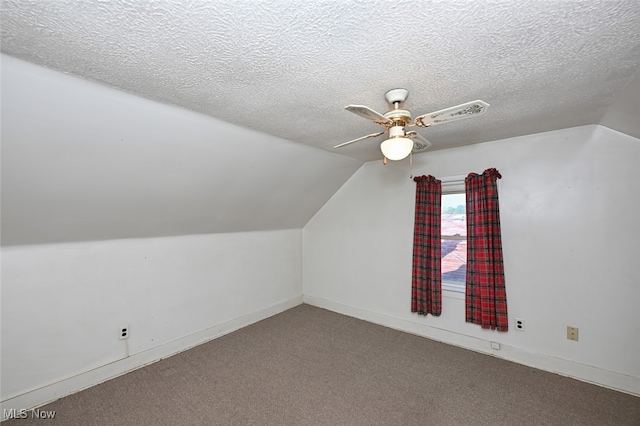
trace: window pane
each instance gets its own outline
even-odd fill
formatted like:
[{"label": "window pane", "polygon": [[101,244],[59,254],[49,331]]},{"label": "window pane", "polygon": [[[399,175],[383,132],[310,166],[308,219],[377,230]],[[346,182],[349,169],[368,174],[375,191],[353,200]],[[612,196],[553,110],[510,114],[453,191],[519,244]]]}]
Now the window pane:
[{"label": "window pane", "polygon": [[465,194],[443,194],[442,199],[441,215],[442,227],[441,232],[443,236],[450,236],[455,235],[466,236],[467,229],[466,226],[466,211]]},{"label": "window pane", "polygon": [[441,239],[442,273],[442,280],[445,281],[465,285],[466,279],[467,241]]}]

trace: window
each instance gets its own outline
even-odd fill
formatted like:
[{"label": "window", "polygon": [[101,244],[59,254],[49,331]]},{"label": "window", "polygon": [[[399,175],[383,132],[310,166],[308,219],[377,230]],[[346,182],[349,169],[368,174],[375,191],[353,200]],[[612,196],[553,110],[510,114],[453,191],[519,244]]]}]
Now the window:
[{"label": "window", "polygon": [[442,289],[465,293],[467,253],[467,238],[466,203],[464,190],[460,191],[459,187],[447,190],[446,185],[443,185],[443,191],[441,207],[441,255]]}]

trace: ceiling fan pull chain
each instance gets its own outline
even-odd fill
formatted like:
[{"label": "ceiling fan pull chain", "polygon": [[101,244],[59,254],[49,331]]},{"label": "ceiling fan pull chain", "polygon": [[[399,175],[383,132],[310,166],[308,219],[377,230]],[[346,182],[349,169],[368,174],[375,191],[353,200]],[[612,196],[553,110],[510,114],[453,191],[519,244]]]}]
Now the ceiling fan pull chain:
[{"label": "ceiling fan pull chain", "polygon": [[413,152],[411,152],[409,156],[410,160],[410,179],[413,179],[412,168],[412,156]]}]

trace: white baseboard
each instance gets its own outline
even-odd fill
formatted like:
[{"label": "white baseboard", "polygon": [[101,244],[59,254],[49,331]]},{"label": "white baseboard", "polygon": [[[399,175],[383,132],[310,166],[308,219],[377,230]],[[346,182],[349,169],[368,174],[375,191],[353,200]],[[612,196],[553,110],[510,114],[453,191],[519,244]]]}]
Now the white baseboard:
[{"label": "white baseboard", "polygon": [[2,413],[2,419],[5,420],[4,411],[14,409],[20,410],[25,409],[30,410],[49,403],[61,398],[101,383],[194,347],[242,328],[304,303],[301,295],[225,322],[154,348],[144,351],[94,369],[24,393],[7,399],[0,402],[0,409]]},{"label": "white baseboard", "polygon": [[640,396],[640,378],[634,377],[584,364],[544,354],[531,352],[521,348],[502,344],[500,350],[492,350],[490,341],[462,334],[428,326],[415,322],[382,314],[304,294],[303,299],[305,303],[401,331],[493,356],[542,370],[558,374],[637,396]]}]

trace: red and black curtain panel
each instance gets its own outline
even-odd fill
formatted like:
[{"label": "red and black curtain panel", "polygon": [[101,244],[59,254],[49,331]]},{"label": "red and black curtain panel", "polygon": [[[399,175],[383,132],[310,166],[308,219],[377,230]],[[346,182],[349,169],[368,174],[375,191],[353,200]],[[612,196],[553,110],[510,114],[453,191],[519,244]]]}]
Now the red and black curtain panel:
[{"label": "red and black curtain panel", "polygon": [[442,304],[441,285],[441,202],[442,190],[441,181],[432,176],[422,176],[414,178],[416,189],[413,254],[411,311],[423,315],[431,314],[438,317],[441,313]]},{"label": "red and black curtain panel", "polygon": [[466,322],[477,324],[483,328],[504,331],[508,331],[507,305],[502,251],[497,181],[502,176],[496,169],[488,169],[482,174],[471,173],[465,180],[467,225],[467,259],[466,282]]}]

